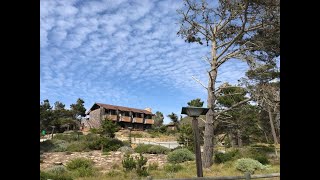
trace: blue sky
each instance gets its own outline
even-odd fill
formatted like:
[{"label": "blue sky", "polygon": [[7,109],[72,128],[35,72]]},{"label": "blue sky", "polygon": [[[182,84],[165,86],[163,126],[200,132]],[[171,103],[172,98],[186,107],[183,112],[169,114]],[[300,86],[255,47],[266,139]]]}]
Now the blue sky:
[{"label": "blue sky", "polygon": [[[160,111],[166,116],[172,112],[180,115],[182,105],[186,106],[188,101],[196,98],[207,99],[206,90],[192,79],[193,75],[207,85],[207,76],[206,71],[209,67],[202,57],[210,55],[209,47],[187,43],[176,34],[179,28],[179,17],[176,10],[183,5],[182,1],[174,0],[113,0],[93,1],[63,0],[40,0],[40,102],[47,98],[53,106],[54,101],[61,101],[68,107],[79,98],[84,99],[87,110],[96,102],[144,109],[151,106],[153,112]],[[221,66],[219,70],[218,81],[235,84],[239,78],[243,77],[245,72],[248,68],[246,63],[240,61],[232,60]],[[165,123],[169,123],[169,119],[165,117]]]}]

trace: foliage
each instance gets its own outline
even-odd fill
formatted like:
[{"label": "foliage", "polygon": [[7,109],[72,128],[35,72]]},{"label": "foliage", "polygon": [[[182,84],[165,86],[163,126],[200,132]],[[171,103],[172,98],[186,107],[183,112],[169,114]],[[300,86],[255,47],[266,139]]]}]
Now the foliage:
[{"label": "foliage", "polygon": [[140,153],[138,157],[136,157],[137,166],[136,167],[136,171],[139,176],[145,176],[149,175],[149,174],[146,167],[145,166],[147,162],[147,159]]},{"label": "foliage", "polygon": [[140,153],[157,154],[166,154],[170,152],[170,149],[159,145],[143,144],[139,144],[134,150],[136,151],[134,152]]},{"label": "foliage", "polygon": [[190,106],[199,107],[203,107],[204,101],[200,101],[202,100],[199,98],[195,99],[194,99],[187,103],[189,107]]},{"label": "foliage", "polygon": [[237,169],[243,172],[251,172],[249,173],[253,174],[255,170],[261,170],[266,168],[267,167],[261,164],[261,163],[256,160],[249,158],[240,158],[242,159],[238,159],[235,163],[235,165],[236,169]]},{"label": "foliage", "polygon": [[229,152],[223,153],[219,152],[215,153],[214,162],[220,164],[220,163],[224,163],[228,161],[235,159],[233,158],[240,154],[238,150],[234,150]]},{"label": "foliage", "polygon": [[178,114],[176,114],[172,112],[171,114],[167,115],[167,118],[168,116],[173,123],[178,123],[179,119],[177,115]]},{"label": "foliage", "polygon": [[117,150],[126,154],[130,154],[134,153],[134,151],[131,147],[125,146],[123,146],[121,147]]},{"label": "foliage", "polygon": [[156,162],[152,162],[154,163],[150,163],[148,166],[148,170],[150,171],[151,170],[157,170],[159,166],[160,165]]},{"label": "foliage", "polygon": [[136,162],[133,157],[132,158],[129,154],[125,154],[124,157],[124,159],[122,161],[122,165],[125,170],[125,171],[129,171],[133,170],[136,166],[137,163]]},{"label": "foliage", "polygon": [[50,173],[57,174],[61,174],[66,172],[66,168],[62,165],[56,165],[58,166],[54,166],[48,169],[49,174]]},{"label": "foliage", "polygon": [[159,127],[163,125],[163,121],[164,117],[162,112],[157,111],[155,114],[154,118],[154,122],[153,126],[155,127]]},{"label": "foliage", "polygon": [[74,152],[78,152],[89,151],[90,149],[86,143],[78,141],[76,141],[69,143],[69,144],[66,149],[67,151]]},{"label": "foliage", "polygon": [[170,149],[166,147],[159,145],[152,145],[152,146],[148,148],[147,153],[154,154],[168,154],[170,151]]},{"label": "foliage", "polygon": [[68,162],[66,166],[68,170],[76,170],[81,168],[88,169],[92,168],[93,166],[93,162],[91,160],[84,158],[75,158]]},{"label": "foliage", "polygon": [[73,180],[73,178],[69,175],[66,173],[59,174],[61,173],[56,174],[48,172],[40,171],[40,180],[46,180],[50,179],[57,180]]},{"label": "foliage", "polygon": [[183,169],[183,166],[179,164],[167,164],[164,166],[164,170],[167,172],[177,172]]},{"label": "foliage", "polygon": [[[194,145],[194,140],[193,131],[191,125],[192,124],[182,124],[179,129],[179,135],[177,140],[179,144],[183,144],[183,146],[187,148],[189,150],[193,152],[195,152]],[[200,144],[203,144],[203,142],[200,142]]]},{"label": "foliage", "polygon": [[80,98],[78,98],[75,104],[71,104],[70,107],[71,110],[73,114],[73,117],[77,118],[80,114],[80,116],[85,116],[85,112],[86,110],[84,106],[84,101]]},{"label": "foliage", "polygon": [[137,153],[147,153],[149,148],[153,146],[154,145],[148,144],[138,144],[138,146],[133,150]]},{"label": "foliage", "polygon": [[175,150],[169,153],[167,157],[168,162],[173,163],[181,163],[187,161],[193,161],[195,159],[195,155],[190,151],[187,149],[178,149],[176,150]]},{"label": "foliage", "polygon": [[114,138],[115,136],[115,131],[116,133],[119,129],[119,126],[114,122],[110,120],[107,118],[102,122],[101,129],[99,132],[101,132],[101,134],[106,136],[109,137]]}]

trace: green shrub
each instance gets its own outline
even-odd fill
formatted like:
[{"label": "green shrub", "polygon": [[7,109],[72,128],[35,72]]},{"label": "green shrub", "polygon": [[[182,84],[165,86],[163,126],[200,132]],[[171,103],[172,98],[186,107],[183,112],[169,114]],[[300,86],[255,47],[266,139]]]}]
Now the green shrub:
[{"label": "green shrub", "polygon": [[219,152],[215,153],[214,162],[220,164],[218,163],[223,163],[231,160],[235,158],[233,157],[239,156],[239,154],[240,154],[238,150],[234,150],[229,152],[223,153]]},{"label": "green shrub", "polygon": [[157,170],[159,166],[157,162],[153,162],[155,163],[150,163],[148,166],[148,170]]},{"label": "green shrub", "polygon": [[133,157],[132,158],[129,154],[125,154],[124,157],[124,159],[122,161],[122,165],[125,171],[130,171],[136,167],[136,162]]},{"label": "green shrub", "polygon": [[93,168],[93,162],[91,160],[84,158],[76,158],[74,159],[73,159],[69,162],[68,162],[66,166],[68,170],[75,170],[83,168],[88,169]]},{"label": "green shrub", "polygon": [[117,150],[126,154],[130,154],[134,153],[134,151],[131,147],[125,146],[123,146],[121,147]]},{"label": "green shrub", "polygon": [[50,173],[57,174],[61,174],[66,172],[66,168],[62,165],[56,165],[58,166],[54,166],[48,169],[49,174]]},{"label": "green shrub", "polygon": [[183,169],[183,166],[179,164],[167,164],[164,166],[164,170],[167,172],[177,172]]},{"label": "green shrub", "polygon": [[153,146],[150,144],[140,144],[133,150],[137,153],[147,153],[149,148]]},{"label": "green shrub", "polygon": [[68,142],[64,140],[54,139],[53,138],[52,143],[54,144],[54,148],[50,151],[55,152],[64,152],[66,151],[69,144]]},{"label": "green shrub", "polygon": [[269,164],[269,161],[266,155],[262,154],[260,154],[252,158],[258,161],[262,164],[264,165]]},{"label": "green shrub", "polygon": [[104,148],[103,150],[108,152],[109,151],[115,151],[117,150],[124,145],[123,142],[117,139],[113,138],[104,138],[102,144],[103,142]]},{"label": "green shrub", "polygon": [[148,176],[149,174],[146,167],[145,166],[147,162],[147,158],[146,158],[141,154],[137,157],[136,158],[137,165],[136,166],[136,171],[139,176]]},{"label": "green shrub", "polygon": [[274,146],[275,145],[264,146],[266,145],[251,145],[251,148],[256,150],[257,151],[261,153],[271,153],[275,151]]},{"label": "green shrub", "polygon": [[53,139],[59,140],[63,140],[69,142],[77,141],[78,139],[78,134],[75,133],[77,132],[73,132],[69,134],[56,134]]},{"label": "green shrub", "polygon": [[147,152],[151,154],[168,154],[171,150],[168,148],[163,146],[157,145],[152,145],[152,146],[148,148]]},{"label": "green shrub", "polygon": [[40,171],[40,180],[46,180],[50,179],[57,180],[73,180],[73,178],[69,175],[65,173],[61,174],[55,174],[48,172]]},{"label": "green shrub", "polygon": [[144,144],[140,144],[135,148],[135,152],[140,153],[157,154],[168,154],[170,151],[170,149],[163,146],[158,145]]},{"label": "green shrub", "polygon": [[88,151],[90,150],[87,144],[87,143],[82,142],[78,141],[74,141],[76,142],[71,142],[66,149],[67,151],[74,152],[79,152]]},{"label": "green shrub", "polygon": [[248,172],[252,174],[253,174],[255,170],[259,170],[267,168],[266,167],[256,160],[249,158],[240,158],[242,159],[238,159],[235,163],[235,165],[236,169],[237,169],[243,172]]},{"label": "green shrub", "polygon": [[44,152],[48,152],[52,151],[55,147],[55,146],[51,140],[47,140],[43,142],[40,142],[40,151]]},{"label": "green shrub", "polygon": [[80,167],[82,168],[79,168],[75,170],[72,172],[74,176],[79,177],[87,177],[92,176],[94,175],[96,171],[92,168],[86,168]]},{"label": "green shrub", "polygon": [[131,147],[131,143],[127,140],[123,141],[122,141],[124,146],[126,146]]},{"label": "green shrub", "polygon": [[170,152],[167,157],[168,162],[173,163],[181,163],[187,161],[191,161],[195,159],[195,157],[193,153],[187,149],[177,149],[177,150]]}]

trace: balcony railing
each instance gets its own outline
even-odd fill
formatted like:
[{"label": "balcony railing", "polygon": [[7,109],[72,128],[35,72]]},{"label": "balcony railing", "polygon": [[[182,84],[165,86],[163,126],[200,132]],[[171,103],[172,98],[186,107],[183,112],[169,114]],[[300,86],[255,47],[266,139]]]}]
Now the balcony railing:
[{"label": "balcony railing", "polygon": [[154,120],[150,119],[145,119],[145,123],[143,124],[154,124]]},{"label": "balcony railing", "polygon": [[117,115],[107,115],[106,117],[111,120],[113,121],[117,121]]},{"label": "balcony railing", "polygon": [[143,118],[139,118],[135,117],[134,119],[133,117],[133,123],[143,123]]},{"label": "balcony railing", "polygon": [[120,119],[120,121],[127,122],[131,122],[131,117],[126,116],[122,116]]}]

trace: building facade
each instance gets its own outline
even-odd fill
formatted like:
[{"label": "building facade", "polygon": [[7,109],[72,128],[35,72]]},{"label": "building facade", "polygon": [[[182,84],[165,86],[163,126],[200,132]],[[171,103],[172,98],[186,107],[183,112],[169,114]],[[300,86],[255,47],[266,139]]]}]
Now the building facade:
[{"label": "building facade", "polygon": [[98,128],[102,125],[101,124],[102,121],[107,119],[113,121],[118,124],[125,129],[131,126],[133,130],[143,130],[151,128],[152,124],[154,124],[154,120],[151,118],[155,115],[151,113],[151,108],[147,108],[143,110],[141,109],[132,108],[112,105],[99,103],[95,103],[86,114],[90,116],[87,119],[82,121],[85,130],[86,129],[87,130],[91,128]]}]

